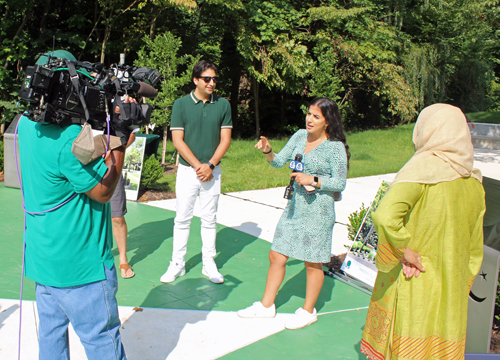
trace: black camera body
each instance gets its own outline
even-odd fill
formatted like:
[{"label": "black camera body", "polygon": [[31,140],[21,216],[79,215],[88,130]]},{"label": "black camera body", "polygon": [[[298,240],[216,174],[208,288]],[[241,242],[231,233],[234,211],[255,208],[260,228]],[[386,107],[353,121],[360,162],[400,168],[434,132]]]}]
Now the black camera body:
[{"label": "black camera body", "polygon": [[[119,97],[127,94],[131,96],[143,96],[152,98],[156,96],[157,92],[152,86],[145,84],[145,80],[153,86],[161,80],[161,75],[158,71],[147,68],[137,68],[124,65],[120,66],[115,65],[108,69],[104,69],[104,64],[96,64],[68,60],[49,62],[45,65],[29,66],[19,94],[21,99],[29,102],[27,113],[28,118],[36,122],[52,124],[81,124],[88,122],[93,129],[102,129],[106,127],[106,118],[112,111],[112,99],[117,103],[121,102]],[[146,104],[140,104],[143,110],[141,118],[129,120],[127,126],[138,127],[149,124],[152,107]],[[117,74],[122,75],[118,79]]]}]

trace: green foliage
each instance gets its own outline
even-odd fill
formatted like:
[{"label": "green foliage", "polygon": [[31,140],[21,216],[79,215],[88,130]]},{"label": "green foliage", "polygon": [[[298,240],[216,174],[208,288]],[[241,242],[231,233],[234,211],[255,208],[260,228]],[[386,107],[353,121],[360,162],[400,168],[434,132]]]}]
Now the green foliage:
[{"label": "green foliage", "polygon": [[124,166],[125,168],[129,168],[134,164],[140,163],[140,159],[142,154],[136,146],[132,146],[128,149],[127,149],[124,161]]},{"label": "green foliage", "polygon": [[1,173],[4,169],[4,144],[1,140],[0,142],[0,171]]},{"label": "green foliage", "polygon": [[200,58],[187,55],[177,56],[182,43],[180,39],[169,32],[157,36],[153,40],[149,35],[143,38],[144,45],[138,52],[138,59],[135,63],[136,66],[144,66],[156,69],[160,72],[163,77],[161,81],[161,89],[157,97],[149,102],[158,108],[152,114],[152,121],[163,128],[170,124],[171,111],[174,101],[183,95],[182,87],[191,81],[191,70],[194,65]]},{"label": "green foliage", "polygon": [[496,111],[500,111],[500,83],[494,80],[492,80],[489,88],[487,97],[491,105],[491,109]]},{"label": "green foliage", "polygon": [[152,186],[161,178],[163,173],[163,169],[160,165],[154,154],[153,154],[143,164],[141,180],[141,185],[147,188]]},{"label": "green foliage", "polygon": [[300,35],[295,37],[294,28],[301,25],[304,14],[295,8],[290,1],[282,0],[267,1],[251,0],[245,6],[246,13],[239,18],[239,31],[237,39],[237,48],[242,57],[245,70],[260,83],[271,89],[285,89],[291,93],[298,93],[303,90],[305,77],[307,77],[313,63],[309,54],[308,47],[303,42]]},{"label": "green foliage", "polygon": [[497,284],[497,289],[495,305],[494,326],[495,324],[496,328],[500,327],[500,275]]},{"label": "green foliage", "polygon": [[67,2],[14,0],[0,2],[3,6],[0,15],[0,123],[11,121],[16,112],[17,94],[27,66],[33,65],[39,55],[51,50],[54,38],[56,48],[70,51],[81,61],[116,63],[121,52],[127,55],[126,63],[158,69],[165,77],[160,86],[160,94],[154,101],[153,121],[158,125],[154,133],[167,134],[173,101],[188,92],[192,65],[201,57],[219,65],[217,92],[231,101],[235,136],[249,136],[259,130],[266,135],[287,134],[304,124],[300,107],[316,96],[327,96],[339,102],[346,130],[389,127],[413,121],[422,108],[436,102],[453,103],[468,112],[500,109],[500,28],[500,8],[498,0],[431,0],[419,1],[353,0],[341,2],[334,0],[314,1],[262,0],[172,0],[140,1],[78,0]]},{"label": "green foliage", "polygon": [[[348,236],[350,240],[354,240],[357,233],[359,229],[368,210],[367,207],[366,209],[363,202],[362,205],[359,210],[352,213],[348,216],[348,222],[349,220],[348,229]],[[358,247],[359,248],[362,244],[362,242],[358,241],[360,243]],[[353,249],[354,247],[355,243],[354,245],[353,243]]]}]

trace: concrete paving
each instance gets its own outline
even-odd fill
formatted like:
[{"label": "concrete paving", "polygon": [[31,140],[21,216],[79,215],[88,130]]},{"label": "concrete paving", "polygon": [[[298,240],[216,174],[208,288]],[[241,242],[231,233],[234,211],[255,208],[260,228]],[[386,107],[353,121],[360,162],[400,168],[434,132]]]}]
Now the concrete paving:
[{"label": "concrete paving", "polygon": [[478,123],[473,124],[469,124],[470,129],[473,143],[475,148],[482,149],[489,149],[500,150],[500,124]]},{"label": "concrete paving", "polygon": [[[254,319],[243,323],[234,312],[159,309],[130,317],[134,312],[131,307],[120,306],[119,311],[123,326],[122,334],[129,359],[215,359],[258,340],[283,330],[283,320],[290,314],[280,314],[278,321],[270,319]],[[241,231],[271,243],[274,233],[275,227],[286,204],[283,198],[284,188],[269,189],[222,194],[219,205],[218,223]],[[349,214],[359,209],[363,203],[368,207],[382,181],[392,181],[395,173],[376,176],[349,179],[341,201],[336,203],[336,224],[334,229],[332,254],[344,253],[349,243],[347,239],[347,226]],[[8,299],[0,299],[0,358],[7,360],[17,359],[19,322],[19,301]],[[23,301],[23,307],[21,359],[37,359],[37,319],[35,302]],[[500,150],[475,149],[475,166],[481,170],[484,176],[500,180]],[[70,329],[71,359],[86,359],[83,349],[74,332]],[[148,205],[165,209],[175,210],[175,200],[149,202]],[[181,324],[176,337],[168,341],[156,335],[174,329],[177,320]],[[158,350],[152,355],[144,356],[153,345]],[[358,311],[364,307],[341,310],[344,311]],[[128,339],[136,339],[140,335],[143,341],[128,341]],[[199,215],[199,208],[195,207],[195,216]]]}]

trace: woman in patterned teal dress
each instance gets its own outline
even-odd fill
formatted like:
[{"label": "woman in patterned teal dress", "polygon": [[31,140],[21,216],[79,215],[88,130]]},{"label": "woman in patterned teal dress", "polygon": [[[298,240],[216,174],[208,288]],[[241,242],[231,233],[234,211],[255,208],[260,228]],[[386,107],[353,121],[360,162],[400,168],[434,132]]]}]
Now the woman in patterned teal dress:
[{"label": "woman in patterned teal dress", "polygon": [[[276,313],[274,302],[279,288],[285,276],[285,265],[289,257],[304,261],[307,273],[306,296],[303,307],[298,309],[295,316],[286,322],[285,326],[289,329],[297,329],[314,323],[317,319],[315,305],[323,284],[324,277],[322,263],[330,261],[333,228],[335,221],[334,192],[343,191],[346,183],[349,153],[337,105],[331,99],[319,98],[311,102],[306,119],[306,129],[297,131],[278,154],[274,154],[268,140],[263,136],[255,146],[264,153],[268,162],[274,167],[283,167],[298,154],[302,155],[304,166],[304,172],[293,172],[290,177],[295,177],[293,197],[289,201],[277,226],[269,256],[270,264],[265,291],[262,300],[245,309],[238,311],[238,315],[245,318],[266,317],[274,317]],[[313,186],[315,190],[314,194],[309,194],[303,186]]]}]

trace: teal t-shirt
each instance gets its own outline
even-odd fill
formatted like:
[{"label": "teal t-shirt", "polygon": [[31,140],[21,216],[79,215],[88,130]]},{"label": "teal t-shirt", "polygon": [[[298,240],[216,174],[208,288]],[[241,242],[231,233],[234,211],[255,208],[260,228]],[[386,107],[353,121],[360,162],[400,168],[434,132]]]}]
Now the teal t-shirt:
[{"label": "teal t-shirt", "polygon": [[[171,131],[180,130],[184,130],[184,141],[196,157],[202,163],[207,163],[212,157],[220,143],[220,133],[222,128],[232,129],[231,110],[229,102],[223,98],[212,94],[209,101],[205,102],[195,97],[194,91],[189,94],[175,101],[172,110],[171,127]],[[190,164],[181,157],[179,162],[184,165],[190,166]]]},{"label": "teal t-shirt", "polygon": [[111,252],[113,238],[112,234],[110,206],[91,200],[85,193],[97,185],[107,171],[107,167],[102,159],[98,159],[86,165],[81,164],[71,151],[72,144],[82,128],[78,125],[62,126],[36,123],[23,116],[20,120],[18,132],[22,182],[26,211],[37,212],[51,209],[63,203],[77,193],[69,202],[53,211],[36,215],[26,214],[26,229],[25,276],[43,285],[58,287],[76,286],[105,279],[104,264],[110,269],[115,263]]}]

